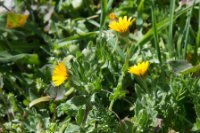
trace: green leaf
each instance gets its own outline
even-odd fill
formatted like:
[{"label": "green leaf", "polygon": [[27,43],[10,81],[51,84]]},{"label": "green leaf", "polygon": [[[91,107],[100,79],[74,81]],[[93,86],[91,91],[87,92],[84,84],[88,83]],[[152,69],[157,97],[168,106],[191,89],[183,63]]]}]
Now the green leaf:
[{"label": "green leaf", "polygon": [[75,96],[66,102],[61,104],[57,107],[58,113],[57,112],[58,116],[64,115],[62,114],[67,114],[72,116],[76,116],[76,115],[80,108],[80,106],[84,106],[82,105],[86,104],[86,100],[87,100],[85,96]]},{"label": "green leaf", "polygon": [[185,70],[180,73],[183,75],[193,73],[199,71],[200,71],[200,64],[197,65],[192,67]]},{"label": "green leaf", "polygon": [[116,132],[123,133],[132,133],[133,131],[133,126],[134,124],[130,121],[132,120],[127,117],[126,117],[122,120],[123,124],[120,124],[119,128],[117,129],[118,131]]},{"label": "green leaf", "polygon": [[197,119],[195,124],[193,126],[192,131],[200,131],[200,119]]},{"label": "green leaf", "polygon": [[82,40],[87,38],[88,39],[94,37],[98,35],[99,31],[94,31],[96,32],[90,32],[86,33],[73,36],[57,41],[59,42],[54,43],[54,45],[58,45],[60,47],[67,45],[73,42],[75,42],[79,40]]},{"label": "green leaf", "polygon": [[27,57],[24,63],[30,64],[34,64],[39,65],[40,64],[40,60],[39,59],[38,54],[31,54],[31,56],[25,56]]},{"label": "green leaf", "polygon": [[66,129],[65,129],[64,133],[80,133],[80,127],[77,125],[71,124],[70,123]]},{"label": "green leaf", "polygon": [[23,54],[25,53],[21,54],[15,54],[17,55],[11,54],[11,53],[7,51],[2,51],[4,52],[0,52],[0,62],[2,63],[13,62],[20,61],[21,59],[22,63],[38,64],[39,64],[39,62],[38,55],[36,54]]},{"label": "green leaf", "polygon": [[138,97],[142,97],[142,95],[144,92],[142,88],[137,84],[135,84],[135,91]]},{"label": "green leaf", "polygon": [[76,121],[78,125],[82,125],[81,124],[84,118],[84,114],[85,110],[83,107],[80,107],[76,116]]}]

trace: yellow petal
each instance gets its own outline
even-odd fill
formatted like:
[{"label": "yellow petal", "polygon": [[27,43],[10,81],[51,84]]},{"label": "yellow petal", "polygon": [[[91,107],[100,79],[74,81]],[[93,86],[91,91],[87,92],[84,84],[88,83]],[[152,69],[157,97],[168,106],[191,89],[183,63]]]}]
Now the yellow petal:
[{"label": "yellow petal", "polygon": [[145,74],[148,69],[149,65],[149,62],[147,61],[145,62],[139,63],[136,65],[130,67],[128,71],[129,73],[134,74],[138,76],[141,76]]},{"label": "yellow petal", "polygon": [[131,18],[127,19],[129,18],[126,16],[122,17],[124,18],[120,17],[119,18],[117,23],[117,21],[113,21],[109,24],[109,28],[118,32],[123,33],[128,31],[129,27],[132,23]]},{"label": "yellow petal", "polygon": [[63,62],[61,62],[56,66],[55,67],[53,71],[52,78],[52,80],[54,85],[57,86],[61,85],[68,77],[68,73],[66,68]]}]

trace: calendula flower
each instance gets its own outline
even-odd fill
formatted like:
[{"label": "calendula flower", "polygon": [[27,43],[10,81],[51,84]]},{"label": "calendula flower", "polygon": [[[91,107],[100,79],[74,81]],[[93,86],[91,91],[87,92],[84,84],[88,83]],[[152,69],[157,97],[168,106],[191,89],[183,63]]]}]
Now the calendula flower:
[{"label": "calendula flower", "polygon": [[146,62],[139,63],[136,65],[130,67],[128,71],[129,73],[134,74],[138,76],[141,76],[145,74],[148,69],[148,68],[150,64],[147,60]]},{"label": "calendula flower", "polygon": [[118,21],[113,21],[109,24],[109,28],[121,33],[124,33],[128,31],[129,27],[132,23],[133,21],[131,17],[129,18],[127,18],[127,16],[122,17],[124,18],[120,17],[119,17]]},{"label": "calendula flower", "polygon": [[117,17],[116,17],[115,13],[111,12],[109,15],[109,19],[112,21],[116,21]]},{"label": "calendula flower", "polygon": [[62,62],[61,62],[56,66],[55,67],[53,71],[52,78],[52,80],[54,85],[57,86],[61,85],[68,77],[68,73],[67,68],[66,68],[64,63]]}]

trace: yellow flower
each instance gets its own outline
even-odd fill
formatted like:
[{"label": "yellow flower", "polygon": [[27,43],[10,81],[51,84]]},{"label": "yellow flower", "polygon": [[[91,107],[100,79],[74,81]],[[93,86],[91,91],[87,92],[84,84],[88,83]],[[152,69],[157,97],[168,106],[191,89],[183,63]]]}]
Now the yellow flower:
[{"label": "yellow flower", "polygon": [[145,74],[150,64],[147,60],[146,62],[139,63],[136,65],[130,67],[128,71],[129,73],[134,74],[138,76],[141,76]]},{"label": "yellow flower", "polygon": [[109,18],[111,21],[115,21],[116,19],[116,17],[115,12],[114,14],[113,12],[109,14]]},{"label": "yellow flower", "polygon": [[132,23],[133,21],[131,17],[128,19],[127,16],[122,17],[124,18],[120,17],[119,17],[118,21],[112,21],[109,25],[110,29],[112,29],[118,32],[123,33],[127,32],[129,28],[129,27]]},{"label": "yellow flower", "polygon": [[66,68],[64,63],[62,62],[61,62],[56,66],[55,67],[53,71],[52,80],[54,85],[57,86],[61,85],[68,77],[68,75],[67,68]]}]

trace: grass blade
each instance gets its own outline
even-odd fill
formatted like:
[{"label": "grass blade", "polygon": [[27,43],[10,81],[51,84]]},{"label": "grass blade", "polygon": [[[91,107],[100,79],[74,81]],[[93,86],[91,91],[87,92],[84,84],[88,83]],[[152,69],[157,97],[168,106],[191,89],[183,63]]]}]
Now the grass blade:
[{"label": "grass blade", "polygon": [[153,29],[154,33],[153,35],[154,37],[154,42],[156,47],[157,53],[158,58],[160,63],[162,64],[161,53],[160,52],[160,48],[158,42],[158,38],[157,27],[156,23],[157,23],[155,14],[154,9],[154,2],[151,8],[152,16]]},{"label": "grass blade", "polygon": [[198,7],[199,7],[198,23],[198,30],[196,38],[196,44],[194,50],[194,58],[195,64],[197,62],[198,54],[198,48],[200,44],[200,3]]},{"label": "grass blade", "polygon": [[100,30],[102,30],[103,29],[106,16],[107,6],[107,0],[101,0],[101,11],[100,24]]},{"label": "grass blade", "polygon": [[173,22],[175,21],[174,18],[175,4],[175,0],[171,0],[170,3],[170,13],[169,24],[169,28],[168,43],[168,49],[170,57],[172,57],[174,52],[173,49],[174,49],[173,36]]},{"label": "grass blade", "polygon": [[[146,32],[146,33],[142,39],[138,42],[138,45],[143,45],[149,41],[153,36],[153,31],[154,33],[153,28],[152,28],[147,31],[149,32]],[[169,25],[169,18],[166,18],[166,19],[156,24],[157,30],[159,32],[164,29]],[[180,16],[183,14],[188,12],[188,9],[189,11],[192,7],[193,6],[189,6],[177,12],[174,16],[174,20],[175,20]]]}]

